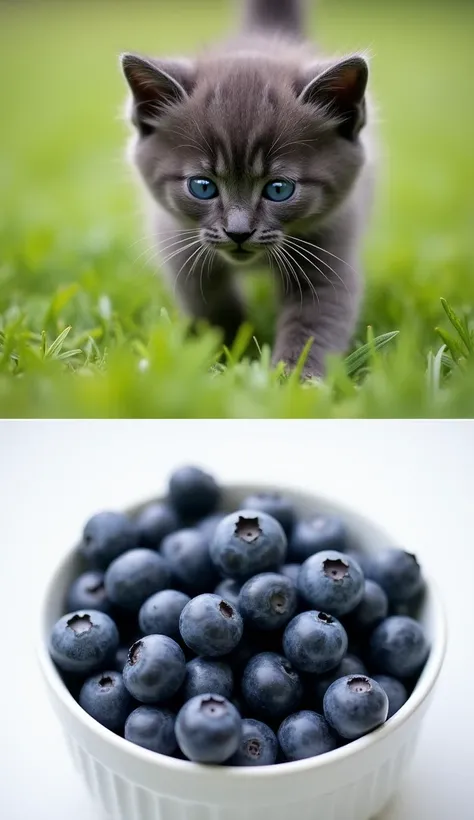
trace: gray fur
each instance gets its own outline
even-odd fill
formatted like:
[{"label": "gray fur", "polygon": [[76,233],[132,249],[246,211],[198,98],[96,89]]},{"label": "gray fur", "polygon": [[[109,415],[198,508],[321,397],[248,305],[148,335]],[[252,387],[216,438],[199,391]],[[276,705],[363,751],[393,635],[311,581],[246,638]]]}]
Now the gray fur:
[{"label": "gray fur", "polygon": [[[361,56],[332,60],[315,56],[310,46],[293,38],[300,21],[301,7],[297,0],[273,3],[269,0],[249,0],[246,19],[254,26],[223,45],[192,60],[156,60],[124,54],[121,62],[132,93],[131,118],[136,130],[132,146],[133,159],[151,196],[152,230],[164,268],[185,310],[195,318],[204,318],[222,328],[228,344],[246,315],[239,291],[237,271],[246,264],[271,267],[279,286],[280,307],[273,358],[293,367],[309,337],[314,339],[304,371],[307,376],[323,375],[327,354],[346,350],[356,324],[362,287],[359,266],[360,243],[370,207],[373,161],[366,99],[367,65]],[[294,196],[286,202],[271,202],[261,196],[266,181],[283,177],[297,182]],[[217,182],[219,197],[201,202],[189,194],[187,179],[200,174]],[[255,233],[242,246],[250,253],[242,259],[235,256],[236,244],[224,233]],[[279,6],[279,18],[270,17],[269,9]],[[280,30],[285,20],[290,30],[289,36]]]}]

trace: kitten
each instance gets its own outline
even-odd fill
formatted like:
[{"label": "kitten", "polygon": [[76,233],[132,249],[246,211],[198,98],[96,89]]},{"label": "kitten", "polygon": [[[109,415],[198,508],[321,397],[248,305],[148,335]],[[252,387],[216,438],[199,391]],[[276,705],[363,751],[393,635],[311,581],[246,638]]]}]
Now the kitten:
[{"label": "kitten", "polygon": [[221,327],[228,345],[246,316],[236,276],[241,267],[252,265],[272,267],[279,283],[279,314],[272,360],[294,367],[308,339],[314,339],[306,363],[305,376],[323,376],[327,353],[345,351],[355,326],[362,288],[359,267],[359,248],[370,205],[373,175],[366,94],[369,67],[359,54],[332,61],[315,56],[311,47],[303,41],[303,10],[301,0],[247,0],[243,28],[234,39],[191,60],[146,58],[129,53],[122,56],[122,68],[131,91],[130,114],[135,131],[132,147],[133,159],[152,198],[152,230],[163,266],[187,313]]}]

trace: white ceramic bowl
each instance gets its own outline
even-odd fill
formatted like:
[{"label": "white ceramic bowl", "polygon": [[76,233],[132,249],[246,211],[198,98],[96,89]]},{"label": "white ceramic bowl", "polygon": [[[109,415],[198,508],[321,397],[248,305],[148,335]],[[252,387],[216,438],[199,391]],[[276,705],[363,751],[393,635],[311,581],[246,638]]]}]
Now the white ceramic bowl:
[{"label": "white ceramic bowl", "polygon": [[[444,615],[437,593],[429,579],[422,619],[431,641],[431,653],[414,691],[408,701],[392,719],[371,734],[323,756],[285,764],[251,769],[203,766],[156,754],[134,745],[108,731],[82,710],[69,693],[49,656],[48,639],[51,626],[61,615],[65,591],[80,567],[73,550],[62,562],[46,590],[41,618],[40,661],[53,707],[62,725],[70,751],[98,806],[107,817],[120,820],[291,820],[368,820],[379,812],[398,788],[413,755],[420,728],[442,665],[446,638]],[[390,544],[390,538],[371,523],[343,507],[303,492],[283,490],[293,501],[300,515],[326,511],[338,514],[345,520],[353,544],[370,552]],[[247,495],[256,491],[277,489],[259,486],[230,486],[226,488],[223,508],[231,511],[239,508]]]}]

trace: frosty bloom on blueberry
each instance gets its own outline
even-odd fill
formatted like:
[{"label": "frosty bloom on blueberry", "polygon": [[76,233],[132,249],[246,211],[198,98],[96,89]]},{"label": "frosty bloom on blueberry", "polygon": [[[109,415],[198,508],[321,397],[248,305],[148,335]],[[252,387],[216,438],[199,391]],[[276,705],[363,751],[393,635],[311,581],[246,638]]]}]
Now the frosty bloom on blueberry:
[{"label": "frosty bloom on blueberry", "polygon": [[289,559],[301,563],[312,555],[323,550],[335,550],[341,552],[345,551],[347,535],[343,522],[335,516],[321,515],[297,522],[293,529],[289,543]]},{"label": "frosty bloom on blueberry", "polygon": [[236,708],[227,700],[223,697],[211,694],[197,696],[188,701],[179,712],[176,724],[176,736],[180,747],[186,756],[191,760],[210,763],[223,763],[236,752],[239,745],[242,731],[242,720]]},{"label": "frosty bloom on blueberry", "polygon": [[245,580],[260,572],[274,570],[284,562],[287,549],[287,540],[283,529],[277,520],[266,514],[250,510],[241,510],[224,518],[217,527],[210,548],[211,559],[221,574],[232,578]]},{"label": "frosty bloom on blueberry", "polygon": [[260,630],[270,630],[285,626],[296,611],[297,605],[297,593],[295,585],[287,577],[274,573],[261,573],[248,580],[243,586],[240,592],[238,603],[239,610],[246,623]]},{"label": "frosty bloom on blueberry", "polygon": [[80,691],[79,702],[83,709],[104,726],[112,731],[118,732],[122,730],[132,707],[132,699],[124,684],[122,674],[116,671],[103,672],[87,680]]},{"label": "frosty bloom on blueberry", "polygon": [[193,522],[214,512],[218,504],[221,493],[220,489],[213,477],[197,467],[181,467],[175,471],[169,481],[169,496],[171,504],[183,521]]},{"label": "frosty bloom on blueberry", "polygon": [[327,613],[314,611],[307,611],[295,617],[288,625],[284,633],[283,644],[285,655],[299,671],[321,674],[325,673],[334,668],[341,662],[347,650],[348,640],[345,629],[337,619]]},{"label": "frosty bloom on blueberry", "polygon": [[171,475],[168,498],[143,505],[135,515],[109,512],[95,514],[86,524],[77,552],[77,572],[64,595],[64,613],[51,628],[49,645],[51,657],[79,706],[106,729],[151,752],[201,764],[258,767],[324,755],[378,728],[404,705],[430,653],[429,643],[423,625],[411,616],[423,598],[424,583],[419,564],[412,554],[399,549],[365,551],[362,543],[353,552],[354,534],[343,518],[322,514],[299,518],[298,505],[279,492],[228,493],[243,506],[236,510],[213,477],[197,467],[183,467]]},{"label": "frosty bloom on blueberry", "polygon": [[388,713],[388,698],[383,688],[375,681],[366,676],[360,675],[349,675],[334,682],[328,689],[324,697],[324,714],[328,722],[341,737],[352,740],[362,736],[386,721]]},{"label": "frosty bloom on blueberry", "polygon": [[114,512],[102,512],[93,516],[86,524],[83,531],[82,540],[79,546],[79,551],[91,568],[106,569],[113,560],[126,551],[136,546],[137,537],[134,525],[125,514]]},{"label": "frosty bloom on blueberry", "polygon": [[307,559],[302,565],[298,580],[298,588],[304,599],[315,608],[339,617],[350,612],[360,603],[364,594],[364,576],[358,563],[351,557],[335,551],[321,551]]},{"label": "frosty bloom on blueberry", "polygon": [[117,628],[113,620],[106,614],[99,611],[90,610],[86,612],[81,611],[65,615],[54,625],[50,640],[50,652],[53,659],[63,671],[81,674],[87,674],[93,672],[113,656],[118,646],[119,636]]},{"label": "frosty bloom on blueberry", "polygon": [[143,603],[154,593],[164,589],[168,586],[170,579],[170,571],[164,559],[154,551],[141,548],[128,551],[111,563],[105,574],[105,589],[110,601],[126,609],[139,610]]},{"label": "frosty bloom on blueberry", "polygon": [[238,645],[243,633],[243,623],[239,612],[228,602],[216,595],[210,594],[202,594],[191,600],[184,608],[181,614],[179,625],[181,636],[188,647],[197,653],[206,656],[215,657],[229,653]]},{"label": "frosty bloom on blueberry", "polygon": [[186,665],[183,651],[177,643],[166,635],[148,635],[134,644],[130,649],[128,659],[123,671],[123,677],[125,685],[130,693],[135,699],[144,703],[156,703],[164,701],[176,694],[182,685],[186,674]]}]

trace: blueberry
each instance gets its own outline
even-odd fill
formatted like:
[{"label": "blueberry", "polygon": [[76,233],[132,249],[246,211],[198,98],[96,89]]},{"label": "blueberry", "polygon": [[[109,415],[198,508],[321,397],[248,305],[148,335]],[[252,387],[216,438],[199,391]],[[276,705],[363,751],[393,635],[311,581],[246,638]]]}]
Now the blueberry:
[{"label": "blueberry", "polygon": [[299,705],[303,693],[302,685],[299,675],[286,658],[270,651],[253,656],[245,668],[241,683],[242,693],[247,704],[253,712],[263,717],[274,718],[283,718],[293,712]]},{"label": "blueberry", "polygon": [[101,512],[89,519],[84,528],[81,542],[79,546],[79,551],[89,565],[94,568],[105,570],[113,560],[128,550],[136,547],[136,535],[134,525],[125,514],[116,512]]},{"label": "blueberry", "polygon": [[221,492],[219,487],[213,477],[196,467],[189,466],[180,468],[172,474],[169,484],[169,495],[172,506],[184,521],[193,522],[214,512],[220,500]]},{"label": "blueberry", "polygon": [[214,593],[222,597],[238,609],[239,596],[241,588],[241,584],[233,579],[228,578],[223,580],[215,587]]},{"label": "blueberry", "polygon": [[57,621],[52,630],[50,640],[50,652],[54,661],[63,671],[81,674],[91,673],[103,666],[106,661],[112,659],[119,643],[119,636],[117,628],[113,620],[105,613],[93,610],[79,611],[65,615]]},{"label": "blueberry", "polygon": [[184,653],[178,644],[168,636],[160,635],[150,635],[140,639],[130,648],[127,662],[123,671],[124,682],[131,695],[139,701],[145,703],[152,703],[167,700],[177,693],[183,683],[186,673],[186,665]]},{"label": "blueberry", "polygon": [[386,594],[382,588],[375,582],[371,580],[366,580],[364,584],[364,593],[361,601],[350,614],[351,626],[358,630],[364,631],[368,631],[372,629],[386,617],[388,613],[388,599]]},{"label": "blueberry", "polygon": [[383,688],[387,695],[389,702],[388,719],[394,715],[404,704],[408,698],[407,690],[403,683],[395,678],[384,675],[374,675],[373,678]]},{"label": "blueberry", "polygon": [[221,520],[225,517],[225,513],[221,512],[213,513],[203,518],[195,524],[195,526],[203,536],[208,544],[210,543],[214,535],[216,529]]},{"label": "blueberry", "polygon": [[380,585],[387,594],[390,603],[404,602],[413,597],[423,585],[420,567],[415,556],[400,549],[385,549],[370,556],[367,560],[365,570],[366,576]]},{"label": "blueberry", "polygon": [[304,599],[315,608],[339,617],[345,615],[355,608],[362,598],[364,593],[364,576],[358,564],[353,558],[336,551],[321,551],[307,559],[301,568],[298,583],[299,590]]},{"label": "blueberry", "polygon": [[262,492],[250,495],[244,501],[242,507],[249,509],[253,509],[271,516],[279,522],[283,528],[288,538],[293,530],[295,519],[295,510],[292,502],[282,494],[274,492]]},{"label": "blueberry", "polygon": [[243,622],[238,610],[218,595],[210,594],[203,594],[194,598],[186,605],[181,614],[179,626],[181,635],[186,645],[198,654],[213,657],[224,655],[232,651],[238,645],[243,633]]},{"label": "blueberry", "polygon": [[135,519],[135,527],[137,539],[137,546],[157,550],[165,537],[178,529],[179,525],[179,520],[174,510],[168,504],[161,502],[152,502],[143,508]]},{"label": "blueberry", "polygon": [[386,721],[388,712],[388,698],[383,688],[375,680],[363,675],[350,675],[333,682],[324,696],[324,714],[328,722],[341,737],[351,740],[356,739],[366,734],[382,724]]},{"label": "blueberry", "polygon": [[177,743],[175,733],[175,716],[169,709],[150,706],[138,706],[128,717],[125,724],[125,739],[148,750],[169,756],[173,755],[177,748]]},{"label": "blueberry", "polygon": [[210,548],[211,558],[222,575],[244,580],[258,573],[275,569],[284,562],[287,548],[286,536],[280,524],[269,515],[252,510],[240,510],[225,517],[217,527]]},{"label": "blueberry", "polygon": [[245,622],[260,630],[272,630],[285,626],[293,616],[297,607],[297,590],[292,581],[282,575],[274,573],[263,573],[254,576],[244,584],[240,592],[238,608]]},{"label": "blueberry", "polygon": [[341,520],[335,516],[323,515],[318,515],[308,520],[300,520],[295,524],[289,544],[289,552],[290,560],[302,563],[315,553],[325,550],[345,551],[347,540],[347,535],[345,527]]},{"label": "blueberry", "polygon": [[367,675],[367,671],[361,660],[357,657],[348,653],[336,668],[332,670],[326,675],[317,679],[314,681],[313,692],[321,703],[327,690],[332,683],[342,677],[349,675]]},{"label": "blueberry", "polygon": [[123,682],[122,675],[116,671],[107,671],[87,679],[83,685],[79,697],[79,703],[84,710],[104,726],[114,732],[121,732],[132,707],[132,699]]},{"label": "blueberry", "polygon": [[260,721],[252,719],[246,719],[242,721],[242,733],[239,747],[235,754],[228,761],[228,765],[235,766],[254,766],[271,765],[276,762],[278,750],[278,743],[276,735],[271,728],[264,723]]},{"label": "blueberry", "polygon": [[296,616],[287,626],[283,638],[283,646],[284,654],[299,671],[322,674],[336,667],[341,661],[347,651],[348,641],[346,631],[340,622],[332,616],[323,612],[315,611],[307,611]]},{"label": "blueberry", "polygon": [[372,665],[377,671],[391,676],[403,678],[408,677],[420,671],[429,654],[429,645],[423,627],[415,620],[407,616],[390,616],[380,623],[373,632],[370,641],[370,652]]},{"label": "blueberry", "polygon": [[229,665],[222,661],[207,658],[197,657],[188,663],[186,669],[186,676],[183,687],[183,696],[186,701],[196,696],[211,692],[226,698],[230,699],[232,696],[234,684],[232,671]]},{"label": "blueberry", "polygon": [[187,590],[191,592],[203,592],[213,588],[217,582],[218,576],[209,554],[209,546],[203,534],[196,529],[182,529],[166,537],[163,541],[160,552],[170,568],[174,579]]},{"label": "blueberry", "polygon": [[180,748],[189,760],[204,763],[222,763],[229,759],[238,749],[242,730],[242,720],[237,710],[226,698],[212,694],[203,694],[195,697],[185,703],[178,714],[175,728],[177,740]]},{"label": "blueberry", "polygon": [[119,646],[115,653],[113,665],[114,669],[122,674],[126,663],[128,659],[129,650],[127,646]]},{"label": "blueberry", "polygon": [[313,711],[303,710],[289,716],[282,722],[278,732],[278,741],[287,761],[294,761],[320,755],[338,748],[338,740],[325,718]]},{"label": "blueberry", "polygon": [[99,571],[93,570],[81,574],[71,585],[67,595],[66,608],[69,612],[81,609],[92,609],[110,614],[111,608],[111,603],[106,594],[104,584],[104,574]]},{"label": "blueberry", "polygon": [[142,604],[154,593],[166,588],[170,581],[170,573],[166,562],[158,553],[147,549],[138,548],[129,551],[112,562],[105,574],[105,587],[108,596],[113,603],[130,610],[139,610]]},{"label": "blueberry", "polygon": [[143,603],[139,611],[139,625],[141,630],[145,635],[152,634],[162,634],[170,637],[177,641],[180,639],[179,624],[180,615],[187,603],[191,600],[189,596],[176,590],[169,589],[165,589],[154,594]]}]

